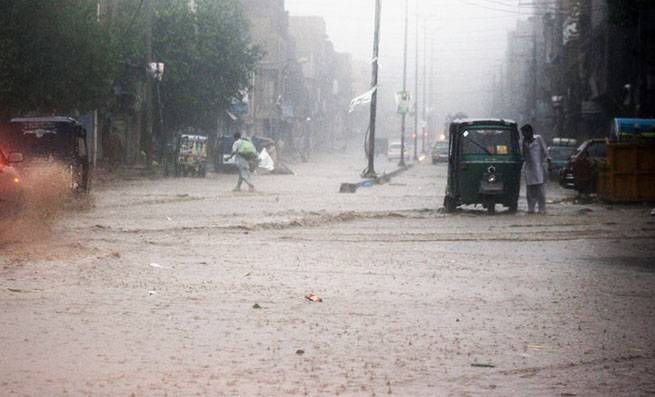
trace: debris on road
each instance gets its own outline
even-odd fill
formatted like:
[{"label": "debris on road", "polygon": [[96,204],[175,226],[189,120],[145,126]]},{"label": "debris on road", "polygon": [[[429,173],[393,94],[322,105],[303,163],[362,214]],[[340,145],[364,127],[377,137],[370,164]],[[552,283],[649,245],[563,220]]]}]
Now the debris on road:
[{"label": "debris on road", "polygon": [[163,268],[161,269],[165,268],[160,265],[156,263],[150,263],[150,266],[154,268]]},{"label": "debris on road", "polygon": [[492,364],[478,363],[472,363],[471,365],[472,367],[485,368],[495,368],[496,366]]},{"label": "debris on road", "polygon": [[251,307],[254,309],[262,309],[262,307],[257,303],[256,303]]},{"label": "debris on road", "polygon": [[155,295],[157,295],[157,292],[153,290],[149,290],[151,291],[148,291],[148,295],[150,296]]},{"label": "debris on road", "polygon": [[313,302],[322,302],[322,298],[314,294],[311,293],[307,295],[306,294],[305,298],[310,301]]},{"label": "debris on road", "polygon": [[277,175],[295,175],[295,172],[288,167],[287,165],[278,163],[277,165],[272,172],[272,174]]},{"label": "debris on road", "polygon": [[298,355],[302,355],[306,352],[302,349],[298,349],[297,351],[296,349],[296,354]]},{"label": "debris on road", "polygon": [[349,183],[342,183],[339,191],[341,193],[355,193],[358,187],[358,185],[357,184]]},{"label": "debris on road", "polygon": [[251,272],[246,272],[243,276],[243,277],[247,277],[251,275]]}]

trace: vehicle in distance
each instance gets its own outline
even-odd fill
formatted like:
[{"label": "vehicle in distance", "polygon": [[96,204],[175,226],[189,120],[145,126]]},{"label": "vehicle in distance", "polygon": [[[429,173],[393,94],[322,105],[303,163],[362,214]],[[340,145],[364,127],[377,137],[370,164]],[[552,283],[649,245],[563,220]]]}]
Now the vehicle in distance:
[{"label": "vehicle in distance", "polygon": [[448,162],[448,141],[439,141],[434,144],[431,151],[432,164],[436,164],[439,162]]}]

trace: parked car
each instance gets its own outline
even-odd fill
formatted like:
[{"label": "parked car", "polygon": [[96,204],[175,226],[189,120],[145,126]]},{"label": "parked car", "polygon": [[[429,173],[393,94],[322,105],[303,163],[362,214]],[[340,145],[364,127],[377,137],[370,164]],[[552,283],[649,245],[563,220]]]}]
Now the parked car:
[{"label": "parked car", "polygon": [[375,154],[378,155],[382,155],[387,153],[389,142],[387,138],[376,138],[375,141]]},{"label": "parked car", "polygon": [[551,166],[549,170],[549,175],[552,179],[556,179],[559,177],[561,170],[565,168],[571,156],[576,152],[577,146],[577,140],[565,138],[554,138],[551,146],[547,149],[549,157],[552,159]]},{"label": "parked car", "polygon": [[[389,143],[387,151],[387,157],[389,161],[395,161],[393,160],[399,161],[401,157],[401,141],[393,141]],[[413,147],[409,146],[407,140],[405,141],[404,156],[404,160],[409,160],[413,154]]]},{"label": "parked car", "polygon": [[11,213],[20,209],[23,204],[23,182],[19,173],[12,164],[23,161],[23,157],[21,153],[12,153],[5,155],[0,149],[0,215]]},{"label": "parked car", "polygon": [[572,189],[585,194],[595,193],[597,188],[598,174],[598,167],[600,163],[606,161],[607,155],[607,143],[606,139],[591,139],[582,143],[568,161],[566,167],[561,170],[560,175],[559,182],[561,186],[568,189]]},{"label": "parked car", "polygon": [[448,141],[440,141],[435,143],[433,147],[431,152],[432,164],[436,164],[439,162],[448,162]]}]

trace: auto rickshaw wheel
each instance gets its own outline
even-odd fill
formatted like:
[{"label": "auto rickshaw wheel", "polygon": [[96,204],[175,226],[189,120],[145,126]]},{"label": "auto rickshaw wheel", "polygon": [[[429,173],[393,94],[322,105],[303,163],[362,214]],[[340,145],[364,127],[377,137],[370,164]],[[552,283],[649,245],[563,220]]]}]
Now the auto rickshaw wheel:
[{"label": "auto rickshaw wheel", "polygon": [[76,198],[88,193],[89,189],[89,184],[90,180],[89,173],[89,168],[88,164],[83,163],[81,164],[71,164],[67,167],[71,177],[70,185],[71,191]]},{"label": "auto rickshaw wheel", "polygon": [[495,203],[488,203],[484,205],[484,206],[487,210],[489,214],[495,214]]},{"label": "auto rickshaw wheel", "polygon": [[451,196],[446,196],[444,200],[444,206],[446,210],[446,212],[450,213],[455,212],[456,208],[457,208],[457,204],[454,198],[450,197]]}]

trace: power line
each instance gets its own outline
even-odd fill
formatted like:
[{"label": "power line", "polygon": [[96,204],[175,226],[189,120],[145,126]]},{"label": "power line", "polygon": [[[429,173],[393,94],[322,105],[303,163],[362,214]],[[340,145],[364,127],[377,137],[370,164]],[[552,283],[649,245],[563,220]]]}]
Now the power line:
[{"label": "power line", "polygon": [[509,4],[501,1],[495,0],[477,0],[486,3],[484,4],[489,4],[492,6],[498,6],[511,9],[513,10],[521,7],[519,3],[519,5],[515,4]]},{"label": "power line", "polygon": [[484,9],[498,12],[502,12],[511,14],[520,15],[524,15],[525,17],[525,14],[518,10],[514,10],[502,9],[494,7],[484,5],[472,2],[465,0],[456,0],[460,3],[467,5]]},{"label": "power line", "polygon": [[[544,16],[548,14],[568,14],[565,10],[551,9],[546,9],[546,11],[538,12],[527,13],[520,11],[520,8],[524,6],[530,6],[526,4],[518,6],[519,10],[515,10],[503,9],[490,6],[483,4],[476,3],[472,1],[466,0],[455,0],[460,3],[468,5],[474,7],[476,7],[493,11],[511,14],[519,16]],[[591,11],[604,11],[608,8],[602,6],[595,8],[591,8],[590,12]],[[480,1],[486,1],[488,2],[493,0],[477,0]],[[538,8],[536,4],[531,8]],[[544,6],[549,7],[545,3]]]}]

